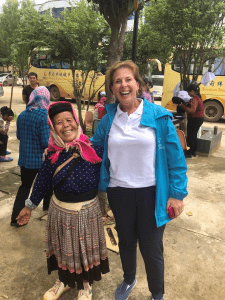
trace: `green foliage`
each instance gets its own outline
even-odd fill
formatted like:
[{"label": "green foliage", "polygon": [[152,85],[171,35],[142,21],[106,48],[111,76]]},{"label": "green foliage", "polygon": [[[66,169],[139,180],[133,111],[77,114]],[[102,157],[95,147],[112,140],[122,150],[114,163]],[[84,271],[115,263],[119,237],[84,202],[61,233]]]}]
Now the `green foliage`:
[{"label": "green foliage", "polygon": [[[87,4],[87,2],[83,0],[76,4],[76,7],[71,7],[71,10],[66,9],[62,15],[62,18],[57,20],[50,16],[51,15],[46,16],[45,25],[45,42],[44,40],[45,47],[49,49],[48,51],[52,58],[69,64],[72,71],[73,79],[73,85],[74,93],[79,113],[79,117],[82,128],[83,126],[83,121],[81,111],[81,98],[86,81],[88,76],[91,76],[89,71],[94,70],[96,73],[92,77],[92,83],[96,81],[98,66],[105,60],[104,53],[108,43],[109,29],[108,25],[98,11],[94,10],[92,5]],[[93,98],[94,94],[89,96]]]},{"label": "green foliage", "polygon": [[7,66],[14,65],[16,70],[23,76],[28,69],[28,58],[32,52],[33,48],[37,46],[37,42],[39,45],[41,40],[41,35],[36,36],[38,32],[42,32],[43,24],[43,17],[35,10],[33,6],[33,2],[29,0],[24,0],[20,3],[22,8],[19,8],[19,4],[17,0],[7,0],[3,7],[3,12],[0,16],[0,34],[1,40],[5,42],[0,44],[0,61]]},{"label": "green foliage", "polygon": [[[0,17],[0,39],[5,42],[0,44],[0,62],[9,65],[14,64],[19,72],[23,74],[26,73],[29,67],[28,63],[28,59],[32,54],[35,49],[48,49],[49,54],[51,54],[52,59],[70,64],[73,76],[73,81],[74,93],[77,102],[81,124],[83,124],[81,112],[81,96],[88,76],[91,77],[92,83],[96,82],[98,66],[106,61],[106,55],[109,42],[109,26],[93,4],[89,4],[84,0],[74,4],[70,12],[67,8],[62,14],[62,18],[58,19],[53,18],[49,12],[42,15],[37,12],[33,6],[33,2],[29,0],[22,0],[20,10],[18,0],[6,0],[6,4],[3,7],[3,13]],[[78,78],[76,70],[83,75]],[[95,74],[90,74],[91,69],[95,71]],[[90,94],[90,99],[95,96]]]},{"label": "green foliage", "polygon": [[147,23],[141,26],[139,38],[140,48],[142,55],[146,57],[148,52],[151,58],[153,53],[158,53],[157,58],[163,61],[169,61],[172,56],[180,59],[183,67],[183,71],[181,75],[181,81],[184,86],[189,82],[189,73],[191,62],[194,63],[194,69],[193,80],[196,81],[203,68],[204,63],[211,57],[216,57],[224,55],[223,38],[225,31],[222,25],[225,14],[225,5],[224,1],[214,0],[157,0],[157,3],[152,2],[150,6],[145,8],[145,16]]},{"label": "green foliage", "polygon": [[2,63],[8,67],[11,63],[11,45],[13,42],[15,34],[15,31],[19,22],[20,17],[19,12],[19,4],[17,0],[6,0],[6,1],[2,8],[3,12],[0,16],[0,38],[1,42],[0,49],[0,60]]},{"label": "green foliage", "polygon": [[[42,18],[34,8],[32,2],[28,0],[23,0],[21,4],[21,8],[19,11],[20,18],[16,28],[14,38],[10,47],[11,53],[10,57],[11,61],[14,65],[19,73],[20,73],[22,77],[27,73],[29,68],[28,59],[31,55],[33,49],[37,43],[37,35],[33,31],[38,29],[37,23],[41,21]],[[32,18],[27,18],[27,16],[32,16]]]}]

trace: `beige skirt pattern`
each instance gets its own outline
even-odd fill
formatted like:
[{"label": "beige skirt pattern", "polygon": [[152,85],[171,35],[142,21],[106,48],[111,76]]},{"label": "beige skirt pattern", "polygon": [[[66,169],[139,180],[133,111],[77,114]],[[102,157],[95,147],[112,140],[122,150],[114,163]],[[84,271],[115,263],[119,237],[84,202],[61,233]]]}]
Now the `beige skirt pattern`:
[{"label": "beige skirt pattern", "polygon": [[48,271],[49,275],[53,270],[58,270],[63,282],[74,288],[76,281],[78,289],[83,288],[83,279],[88,280],[90,284],[101,279],[101,274],[109,272],[107,251],[102,216],[98,199],[97,197],[92,201],[81,206],[79,210],[68,209],[75,204],[62,202],[63,205],[60,205],[60,201],[54,199],[55,196],[53,196],[50,203],[46,228],[46,235],[45,239],[46,249],[46,253],[48,264]]}]

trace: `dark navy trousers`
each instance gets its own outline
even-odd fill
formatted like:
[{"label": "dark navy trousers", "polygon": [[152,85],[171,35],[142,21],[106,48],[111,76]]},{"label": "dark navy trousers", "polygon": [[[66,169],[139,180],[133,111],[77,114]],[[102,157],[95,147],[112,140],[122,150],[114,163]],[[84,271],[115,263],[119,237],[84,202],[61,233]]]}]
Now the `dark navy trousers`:
[{"label": "dark navy trousers", "polygon": [[124,188],[118,187],[108,188],[108,201],[114,215],[119,239],[119,246],[120,254],[124,276],[124,281],[130,285],[135,279],[136,271],[137,240],[145,265],[149,289],[152,294],[153,298],[158,299],[162,298],[164,291],[164,268],[163,245],[163,235],[165,226],[159,227],[156,226],[155,213],[155,186],[143,188]]}]

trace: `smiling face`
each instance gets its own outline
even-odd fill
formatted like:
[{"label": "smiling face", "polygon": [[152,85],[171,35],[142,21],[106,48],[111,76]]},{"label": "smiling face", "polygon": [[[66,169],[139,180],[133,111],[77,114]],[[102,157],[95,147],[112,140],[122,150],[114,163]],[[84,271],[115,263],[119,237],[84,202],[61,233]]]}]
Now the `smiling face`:
[{"label": "smiling face", "polygon": [[115,71],[115,72],[113,76],[113,83],[111,87],[112,92],[116,97],[120,103],[122,108],[126,111],[126,110],[138,105],[139,102],[138,102],[136,94],[139,89],[139,84],[135,79],[133,71],[129,68],[120,68]]},{"label": "smiling face", "polygon": [[78,130],[78,126],[74,118],[73,117],[72,113],[68,111],[65,111],[58,114],[53,117],[53,124],[56,132],[61,139],[66,143],[70,142],[76,138],[77,136]]},{"label": "smiling face", "polygon": [[37,77],[33,75],[30,75],[28,78],[31,86],[35,87],[37,84]]}]

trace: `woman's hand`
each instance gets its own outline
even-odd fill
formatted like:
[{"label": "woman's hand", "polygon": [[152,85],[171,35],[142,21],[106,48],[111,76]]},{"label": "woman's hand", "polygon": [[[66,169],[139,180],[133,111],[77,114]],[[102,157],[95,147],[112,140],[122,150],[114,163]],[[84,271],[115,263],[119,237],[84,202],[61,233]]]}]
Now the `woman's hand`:
[{"label": "woman's hand", "polygon": [[175,219],[176,218],[180,215],[183,210],[184,204],[183,206],[183,202],[184,201],[173,198],[169,198],[169,199],[167,203],[167,214],[168,212],[168,208],[169,206],[173,207],[175,215]]},{"label": "woman's hand", "polygon": [[24,225],[28,223],[30,219],[31,215],[31,209],[25,206],[21,211],[16,219],[18,224],[20,225]]},{"label": "woman's hand", "polygon": [[45,161],[45,156],[48,155],[48,149],[47,147],[44,151],[43,156],[43,161]]}]

